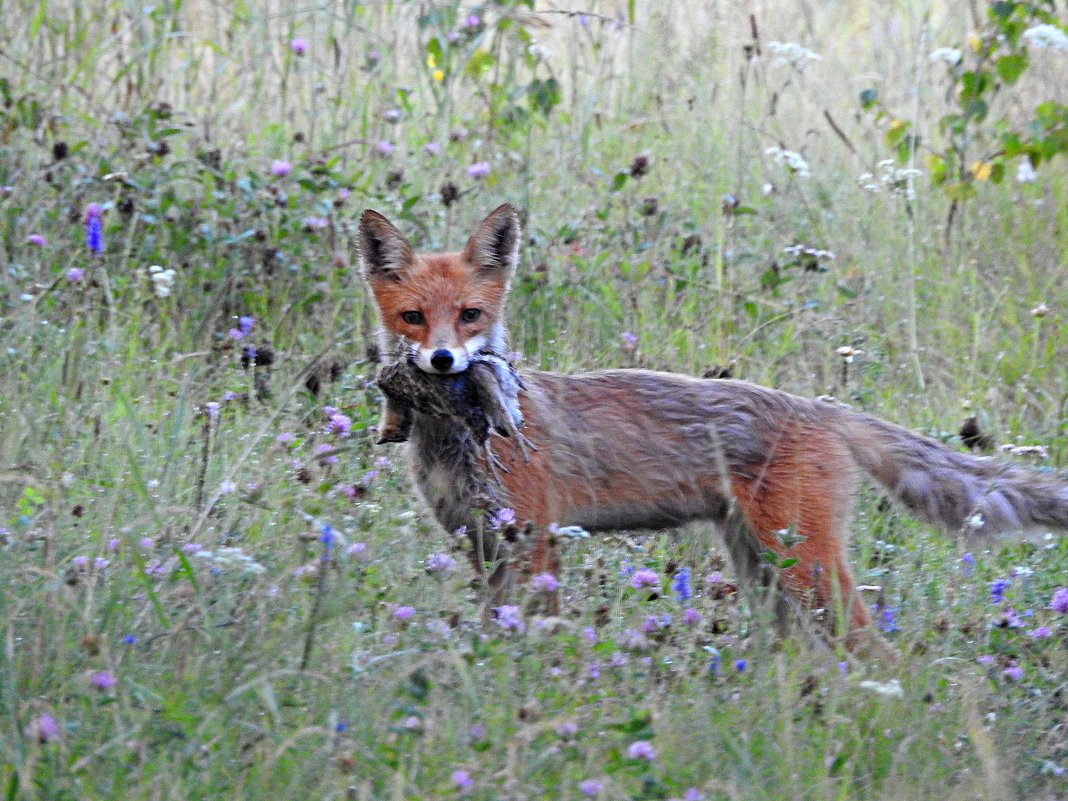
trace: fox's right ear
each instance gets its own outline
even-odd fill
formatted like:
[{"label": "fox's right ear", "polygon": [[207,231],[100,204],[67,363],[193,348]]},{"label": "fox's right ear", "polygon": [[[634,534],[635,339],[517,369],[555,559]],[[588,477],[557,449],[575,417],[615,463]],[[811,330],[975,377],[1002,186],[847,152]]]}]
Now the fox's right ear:
[{"label": "fox's right ear", "polygon": [[359,220],[358,241],[363,275],[368,279],[381,278],[399,280],[402,272],[406,270],[413,264],[415,254],[411,245],[399,230],[382,215],[369,209],[364,211]]}]

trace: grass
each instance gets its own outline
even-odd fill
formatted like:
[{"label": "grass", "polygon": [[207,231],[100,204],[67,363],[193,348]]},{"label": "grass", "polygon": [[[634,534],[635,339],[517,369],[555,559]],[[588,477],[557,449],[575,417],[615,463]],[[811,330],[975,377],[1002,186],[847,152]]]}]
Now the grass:
[{"label": "grass", "polygon": [[[962,3],[832,4],[744,16],[735,5],[686,2],[530,10],[521,3],[134,4],[15,1],[4,6],[0,83],[0,303],[0,542],[0,793],[6,798],[580,798],[600,781],[600,798],[1008,798],[1064,796],[1068,753],[1063,727],[1068,619],[1047,607],[1068,570],[1068,548],[1057,538],[973,552],[866,495],[858,500],[853,564],[902,659],[897,666],[857,663],[772,634],[766,613],[729,591],[730,571],[706,527],[575,540],[564,551],[565,614],[558,622],[526,617],[523,632],[485,623],[466,563],[429,575],[427,556],[457,549],[414,498],[399,451],[371,446],[379,403],[367,354],[374,319],[356,270],[355,219],[365,206],[387,213],[424,249],[456,248],[485,212],[507,199],[523,207],[527,240],[510,306],[514,344],[526,365],[564,371],[633,364],[692,373],[733,362],[738,376],[806,395],[829,394],[960,447],[954,433],[969,413],[999,442],[1047,447],[1043,470],[1065,464],[1068,344],[1063,323],[1067,240],[1064,163],[1044,164],[1035,183],[987,185],[947,223],[949,203],[921,173],[912,197],[863,190],[856,179],[893,155],[857,95],[871,85],[936,147],[947,79],[925,56],[934,46],[959,45],[976,24]],[[1052,52],[994,109],[1011,117],[1065,90]],[[801,71],[773,63],[770,41],[800,42],[823,56]],[[103,254],[87,251],[82,216],[89,202],[103,204]],[[631,589],[625,574],[637,566],[657,571],[661,593]],[[792,173],[766,152],[773,146],[803,154],[811,175]],[[352,418],[349,437],[326,434],[326,405]],[[678,566],[691,572],[694,595],[687,604],[670,587]],[[797,243],[834,253],[813,263],[784,251]],[[167,294],[150,265],[176,271]],[[864,353],[847,366],[835,349],[849,344]],[[1004,599],[993,602],[990,582],[1009,579]],[[254,318],[246,337],[231,336],[240,316]],[[629,753],[642,740],[653,746],[651,761]],[[485,161],[490,175],[473,179],[467,167]]]}]

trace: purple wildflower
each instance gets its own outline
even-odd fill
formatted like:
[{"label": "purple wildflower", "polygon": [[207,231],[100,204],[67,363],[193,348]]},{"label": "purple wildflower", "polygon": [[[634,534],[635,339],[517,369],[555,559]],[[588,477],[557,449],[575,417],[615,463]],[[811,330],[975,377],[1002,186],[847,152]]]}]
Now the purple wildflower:
[{"label": "purple wildflower", "polygon": [[79,555],[74,558],[73,563],[76,568],[80,569],[84,569],[88,562],[88,558],[83,555]]},{"label": "purple wildflower", "polygon": [[110,551],[116,551],[120,546],[121,542],[119,538],[112,538],[107,541],[107,546]]},{"label": "purple wildflower", "polygon": [[507,631],[515,631],[520,633],[525,630],[525,625],[520,615],[520,611],[518,607],[514,605],[503,605],[494,609],[496,617],[496,623],[503,629]]},{"label": "purple wildflower", "polygon": [[1023,670],[1019,665],[1011,664],[1003,670],[1003,676],[1010,681],[1017,682],[1023,678]]},{"label": "purple wildflower", "polygon": [[1010,607],[1003,611],[1002,620],[1003,626],[1009,628],[1021,628],[1024,626],[1024,622],[1019,615],[1015,612],[1014,608]]},{"label": "purple wildflower", "polygon": [[73,267],[66,272],[66,280],[70,283],[75,283],[81,280],[84,276],[84,269],[77,267]]},{"label": "purple wildflower", "polygon": [[647,568],[644,568],[634,571],[630,578],[630,584],[635,589],[640,589],[648,587],[659,587],[660,580],[656,572]]},{"label": "purple wildflower", "polygon": [[567,721],[556,728],[557,735],[565,739],[570,739],[575,737],[579,730],[578,725],[572,721]]},{"label": "purple wildflower", "polygon": [[481,24],[481,20],[478,15],[474,14],[469,14],[466,18],[464,22],[465,26],[469,28],[476,28]]},{"label": "purple wildflower", "polygon": [[1052,637],[1052,630],[1047,626],[1042,625],[1028,632],[1028,636],[1035,639],[1042,639]]},{"label": "purple wildflower", "polygon": [[704,794],[699,791],[694,787],[690,787],[685,794],[683,801],[704,801],[705,797]]},{"label": "purple wildflower", "polygon": [[244,335],[248,335],[253,327],[255,320],[252,316],[244,315],[238,318],[238,327]]},{"label": "purple wildflower", "polygon": [[598,641],[598,636],[595,628],[591,626],[586,626],[583,630],[582,634],[587,643],[592,644],[596,644]]},{"label": "purple wildflower", "polygon": [[329,226],[329,220],[320,216],[309,216],[302,219],[302,230],[308,233],[312,233],[318,230],[324,229]]},{"label": "purple wildflower", "polygon": [[551,573],[546,572],[534,576],[531,581],[531,587],[536,591],[548,593],[555,592],[559,587],[559,580]]},{"label": "purple wildflower", "polygon": [[183,543],[181,549],[182,553],[188,555],[194,555],[204,549],[202,544],[193,542]]},{"label": "purple wildflower", "polygon": [[144,550],[150,550],[154,548],[155,544],[154,540],[150,537],[145,536],[141,538],[139,542],[140,547]]},{"label": "purple wildflower", "polygon": [[433,156],[437,156],[441,154],[442,148],[440,144],[436,142],[429,142],[423,146],[424,152],[428,155]]},{"label": "purple wildflower", "polygon": [[90,685],[96,689],[102,691],[112,688],[117,682],[113,674],[105,670],[95,672],[90,675],[89,680]]},{"label": "purple wildflower", "polygon": [[474,163],[467,168],[467,173],[469,177],[477,180],[479,179],[483,179],[489,176],[491,169],[489,163],[485,161]]},{"label": "purple wildflower", "polygon": [[411,619],[415,614],[415,609],[410,606],[398,606],[393,613],[394,618],[400,621],[406,621]]},{"label": "purple wildflower", "polygon": [[1061,614],[1068,613],[1068,588],[1060,588],[1054,592],[1048,608]]},{"label": "purple wildflower", "polygon": [[991,603],[996,604],[1000,603],[1004,598],[1006,589],[1010,586],[1011,581],[1007,579],[997,579],[990,583],[990,591]]},{"label": "purple wildflower", "polygon": [[735,667],[738,672],[741,673],[745,672],[747,665],[747,661],[744,659],[738,659],[735,663]]},{"label": "purple wildflower", "polygon": [[232,340],[237,341],[243,339],[245,335],[240,329],[236,328],[230,328],[227,333],[227,337]]},{"label": "purple wildflower", "polygon": [[296,37],[290,41],[290,48],[293,53],[298,56],[303,56],[306,52],[308,48],[308,43],[304,38]]},{"label": "purple wildflower", "polygon": [[136,637],[132,634],[126,634],[123,638],[123,642],[127,645],[132,645],[136,644]]},{"label": "purple wildflower", "polygon": [[349,545],[346,551],[347,556],[355,558],[360,558],[364,556],[366,552],[366,544],[362,542],[356,542]]},{"label": "purple wildflower", "polygon": [[991,664],[994,662],[994,658],[992,655],[984,654],[977,657],[976,661],[980,664],[986,666]]},{"label": "purple wildflower", "polygon": [[428,556],[425,563],[427,572],[434,574],[440,574],[448,572],[455,568],[456,564],[456,560],[448,554],[442,553],[433,553]]},{"label": "purple wildflower", "polygon": [[699,625],[702,619],[699,613],[691,607],[687,607],[683,613],[682,620],[683,624],[691,628]]},{"label": "purple wildflower", "polygon": [[490,524],[494,530],[500,530],[506,527],[515,525],[516,521],[516,515],[514,509],[505,507],[498,510],[491,519]]},{"label": "purple wildflower", "polygon": [[47,243],[46,239],[43,235],[37,234],[30,234],[27,238],[28,243],[38,247],[44,247]]},{"label": "purple wildflower", "polygon": [[352,421],[349,416],[339,413],[335,413],[328,419],[327,428],[328,433],[334,434],[343,437],[347,437],[350,433],[352,425]]},{"label": "purple wildflower", "polygon": [[102,207],[97,203],[90,203],[86,208],[84,216],[84,223],[86,227],[86,243],[89,250],[97,255],[102,254],[103,250],[102,227]]},{"label": "purple wildflower", "polygon": [[319,456],[321,461],[326,464],[333,464],[337,463],[337,456],[333,454],[334,447],[326,443],[321,443],[315,447],[315,453]]},{"label": "purple wildflower", "polygon": [[690,572],[688,568],[680,568],[676,572],[673,578],[672,587],[680,603],[686,604],[692,599],[692,591],[690,577]]},{"label": "purple wildflower", "polygon": [[394,150],[394,146],[387,140],[380,140],[376,145],[376,150],[382,157],[387,157],[393,154]]},{"label": "purple wildflower", "polygon": [[402,115],[398,109],[392,108],[384,110],[383,114],[384,120],[390,123],[396,123],[400,121]]},{"label": "purple wildflower", "polygon": [[277,443],[285,446],[289,446],[295,443],[296,437],[293,433],[288,431],[280,434],[275,438]]},{"label": "purple wildflower", "polygon": [[42,713],[31,725],[31,730],[40,743],[46,743],[54,740],[59,737],[59,727],[54,717],[48,713]]},{"label": "purple wildflower", "polygon": [[270,173],[277,177],[286,177],[292,170],[292,166],[289,162],[279,159],[273,161],[270,168]]},{"label": "purple wildflower", "polygon": [[468,771],[459,769],[452,772],[451,777],[453,784],[462,792],[467,792],[473,784],[472,780]]},{"label": "purple wildflower", "polygon": [[103,557],[98,556],[94,560],[94,567],[99,571],[106,569],[110,564],[109,560]]},{"label": "purple wildflower", "polygon": [[638,336],[630,331],[625,331],[621,333],[621,338],[625,344],[632,347],[637,344],[638,340]]},{"label": "purple wildflower", "polygon": [[602,781],[595,779],[584,779],[579,784],[579,789],[583,796],[592,798],[600,794],[603,786]]},{"label": "purple wildflower", "polygon": [[640,740],[631,744],[626,751],[629,758],[638,760],[651,761],[655,759],[655,751],[652,745],[648,741]]}]

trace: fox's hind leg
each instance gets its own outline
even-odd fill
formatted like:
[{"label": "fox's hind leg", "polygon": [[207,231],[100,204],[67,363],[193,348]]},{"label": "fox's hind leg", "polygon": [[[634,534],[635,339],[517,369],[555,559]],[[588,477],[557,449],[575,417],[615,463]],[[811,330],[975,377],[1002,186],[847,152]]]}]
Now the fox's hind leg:
[{"label": "fox's hind leg", "polygon": [[855,652],[884,652],[886,648],[872,628],[869,612],[858,594],[847,558],[848,520],[852,509],[855,481],[853,461],[835,434],[811,428],[793,432],[788,440],[777,443],[767,460],[752,478],[733,478],[735,498],[760,551],[772,551],[780,561],[796,560],[779,572],[778,583],[797,605],[815,610],[828,635],[843,634],[846,647]]}]

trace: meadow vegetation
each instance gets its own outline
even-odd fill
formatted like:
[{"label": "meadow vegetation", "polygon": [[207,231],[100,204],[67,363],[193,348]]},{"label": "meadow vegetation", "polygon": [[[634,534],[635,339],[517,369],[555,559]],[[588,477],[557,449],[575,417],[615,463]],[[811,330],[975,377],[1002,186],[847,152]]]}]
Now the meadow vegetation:
[{"label": "meadow vegetation", "polygon": [[323,2],[314,4],[9,0],[0,10],[0,554],[0,797],[11,799],[495,799],[1068,798],[1068,543],[1052,535],[994,550],[920,526],[874,495],[859,498],[852,562],[900,663],[863,662],[798,638],[776,639],[766,611],[739,596],[708,528],[570,539],[564,550],[562,618],[548,622],[533,613],[540,588],[525,588],[505,615],[485,616],[458,538],[439,530],[413,495],[399,448],[374,446],[373,313],[357,272],[356,217],[367,206],[386,214],[423,250],[460,248],[476,221],[505,200],[521,207],[526,241],[510,305],[512,344],[525,366],[563,371],[637,365],[696,374],[717,370],[807,396],[827,394],[962,449],[958,429],[969,416],[1005,457],[1054,471],[1068,460],[1068,207],[1067,39],[1051,5],[915,0],[894,3],[562,2]]}]

